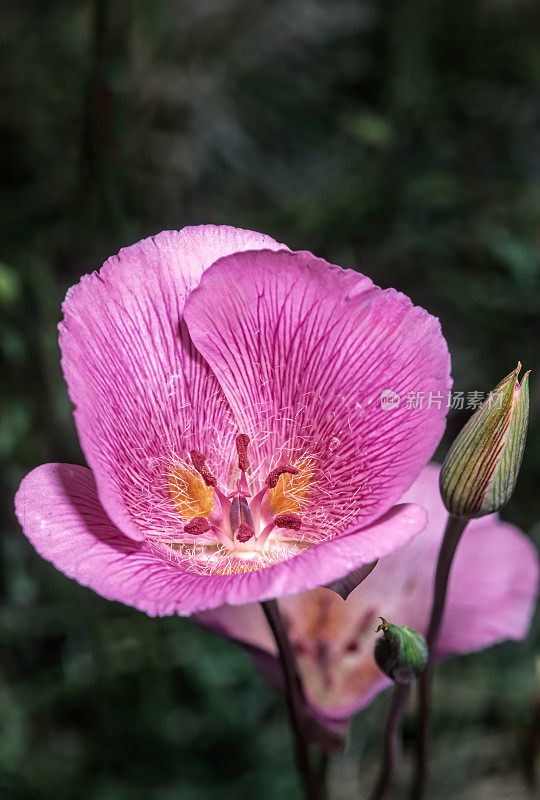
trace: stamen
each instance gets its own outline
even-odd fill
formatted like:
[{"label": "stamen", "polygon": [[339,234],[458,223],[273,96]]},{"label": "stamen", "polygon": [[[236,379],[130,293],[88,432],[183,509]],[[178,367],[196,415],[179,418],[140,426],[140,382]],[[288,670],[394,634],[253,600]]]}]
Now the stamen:
[{"label": "stamen", "polygon": [[265,527],[259,535],[257,541],[258,547],[262,549],[266,543],[271,533],[274,529],[276,527],[274,521],[270,521]]},{"label": "stamen", "polygon": [[279,466],[270,472],[265,482],[270,489],[274,489],[277,485],[279,478],[282,474],[287,473],[293,475],[298,474],[298,469],[290,465],[283,465]]},{"label": "stamen", "polygon": [[203,454],[196,450],[191,450],[190,454],[193,465],[196,471],[200,474],[207,486],[216,487],[217,483],[217,479],[212,474],[206,466],[206,458]]},{"label": "stamen", "polygon": [[211,529],[211,526],[206,518],[199,516],[189,521],[184,527],[184,532],[188,534],[197,536],[205,533]]},{"label": "stamen", "polygon": [[211,529],[214,534],[219,542],[223,545],[229,550],[233,548],[233,542],[231,538],[217,525],[212,525]]},{"label": "stamen", "polygon": [[253,498],[250,504],[252,511],[259,510],[262,500],[268,491],[268,486],[264,486],[264,488],[257,493]]},{"label": "stamen", "polygon": [[274,524],[279,528],[297,531],[301,529],[301,520],[300,516],[292,512],[285,512],[275,516],[273,520]]},{"label": "stamen", "polygon": [[242,522],[237,529],[235,533],[235,539],[240,543],[245,543],[255,536],[255,532],[253,528],[246,523]]},{"label": "stamen", "polygon": [[237,434],[236,441],[236,447],[238,455],[238,466],[241,471],[244,472],[248,469],[249,464],[247,451],[250,441],[249,437],[245,434]]},{"label": "stamen", "polygon": [[235,496],[234,494],[229,497],[224,494],[216,485],[214,489],[215,496],[217,496],[221,506],[222,510],[223,516],[226,516],[229,512],[231,504],[230,499],[231,497]]},{"label": "stamen", "polygon": [[160,531],[152,532],[152,539],[160,553],[167,546],[167,554],[206,574],[235,574],[282,561],[313,544],[311,533],[297,534],[303,526],[302,504],[311,485],[312,474],[315,468],[307,456],[295,466],[289,463],[280,463],[267,474],[266,481],[260,482],[261,475],[257,474],[254,486],[248,483],[250,437],[244,433],[238,433],[235,437],[238,471],[233,461],[228,487],[236,489],[229,494],[224,485],[219,489],[217,476],[211,472],[206,455],[195,448],[189,452],[191,463],[173,463],[168,474],[170,496],[180,516],[180,531],[176,526],[175,535],[164,538]]}]

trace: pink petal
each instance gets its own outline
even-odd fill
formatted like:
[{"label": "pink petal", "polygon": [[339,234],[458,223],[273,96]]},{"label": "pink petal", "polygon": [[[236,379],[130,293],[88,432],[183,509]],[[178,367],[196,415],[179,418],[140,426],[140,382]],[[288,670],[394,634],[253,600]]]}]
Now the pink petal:
[{"label": "pink petal", "polygon": [[180,569],[177,564],[163,559],[151,551],[146,544],[136,542],[123,535],[109,519],[99,501],[92,472],[84,467],[61,464],[46,464],[35,469],[24,479],[16,496],[16,513],[23,530],[38,552],[65,574],[109,599],[118,600],[153,615],[188,614],[229,603],[236,604],[253,602],[293,591],[301,591],[318,583],[334,579],[343,572],[386,553],[406,542],[422,528],[426,520],[425,512],[416,505],[400,506],[370,531],[362,531],[324,543],[288,561],[265,569],[232,575],[199,576]]},{"label": "pink petal", "polygon": [[176,611],[178,594],[189,591],[189,583],[194,579],[149,551],[146,546],[123,535],[108,518],[98,499],[92,472],[84,467],[65,464],[45,464],[35,469],[23,480],[15,499],[17,517],[25,533],[39,554],[54,564],[57,569],[106,598],[134,606],[152,616],[171,614]]},{"label": "pink petal", "polygon": [[189,339],[182,317],[185,300],[208,267],[221,256],[250,248],[279,248],[271,238],[253,232],[209,225],[162,233],[123,250],[107,261],[101,270],[85,276],[68,292],[64,306],[64,319],[59,328],[64,373],[75,408],[75,419],[84,454],[96,477],[99,496],[113,522],[133,539],[144,539],[140,525],[158,528],[170,502],[163,478],[169,462],[194,448],[205,452],[214,470],[228,463],[236,427],[231,424],[231,411],[215,378]]},{"label": "pink petal", "polygon": [[[314,713],[327,724],[341,726],[348,717],[369,703],[375,695],[391,683],[377,669],[372,656],[379,614],[398,624],[409,624],[425,634],[429,615],[433,576],[446,516],[438,491],[438,467],[428,466],[402,499],[422,503],[430,515],[428,527],[408,544],[385,558],[345,602],[327,589],[319,589],[282,599],[280,603],[297,656],[306,692]],[[528,631],[538,589],[538,557],[530,541],[514,527],[492,516],[470,522],[459,548],[451,575],[448,601],[437,657],[479,649],[506,639],[523,639]],[[225,608],[197,616],[201,621],[221,634],[275,654],[275,647],[259,609],[255,606],[237,609]],[[271,674],[266,664],[265,673]]]},{"label": "pink petal", "polygon": [[[253,439],[254,465],[264,471],[280,461],[313,458],[317,468],[309,504],[303,514],[303,530],[308,534],[324,528],[326,534],[340,532],[356,520],[365,524],[383,514],[412,482],[431,455],[443,432],[447,398],[427,409],[428,394],[446,393],[450,386],[448,351],[437,320],[395,290],[381,290],[360,274],[332,266],[310,254],[262,251],[239,254],[220,260],[208,270],[186,304],[185,317],[193,342],[213,369],[241,427]],[[381,408],[381,393],[389,388],[404,398],[399,408],[387,412]],[[424,392],[424,408],[407,409],[405,399],[408,392]]]},{"label": "pink petal", "polygon": [[531,541],[515,527],[489,516],[471,524],[472,530],[466,533],[457,555],[451,583],[448,604],[449,612],[445,616],[437,656],[442,657],[455,653],[477,650],[507,639],[520,640],[527,636],[538,590],[538,568],[537,553]]}]

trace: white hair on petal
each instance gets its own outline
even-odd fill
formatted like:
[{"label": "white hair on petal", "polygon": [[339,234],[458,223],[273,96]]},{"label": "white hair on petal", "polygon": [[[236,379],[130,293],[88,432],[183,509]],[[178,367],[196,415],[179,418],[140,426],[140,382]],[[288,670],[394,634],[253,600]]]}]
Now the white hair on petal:
[{"label": "white hair on petal", "polygon": [[[269,401],[260,401],[237,412],[238,422],[217,390],[209,407],[215,407],[217,398],[221,414],[196,420],[189,404],[149,402],[140,412],[140,428],[123,426],[120,437],[107,443],[117,468],[117,483],[131,518],[145,533],[148,545],[162,557],[184,569],[200,574],[231,574],[262,568],[288,559],[305,548],[343,533],[359,516],[364,502],[369,501],[369,469],[358,472],[362,451],[348,418],[325,397],[306,394],[303,402],[296,402],[294,409],[285,403],[279,408]],[[171,474],[180,475],[184,471],[195,472],[189,453],[193,448],[204,454],[209,471],[216,477],[219,489],[226,495],[233,489],[240,474],[234,441],[238,432],[249,436],[247,480],[252,497],[264,487],[267,474],[285,464],[313,463],[307,494],[305,484],[289,481],[288,499],[301,509],[302,528],[297,532],[274,529],[264,546],[254,551],[228,549],[211,531],[196,537],[183,532],[186,521],[180,514],[180,497],[171,492]],[[171,374],[167,388],[167,398],[175,398],[175,383],[183,377]],[[210,522],[219,522],[220,505],[216,497]],[[316,421],[310,418],[315,400],[321,408]],[[272,509],[266,508],[262,525],[271,521]],[[350,472],[350,455],[354,455],[355,473]],[[195,501],[191,510],[197,510]]]}]

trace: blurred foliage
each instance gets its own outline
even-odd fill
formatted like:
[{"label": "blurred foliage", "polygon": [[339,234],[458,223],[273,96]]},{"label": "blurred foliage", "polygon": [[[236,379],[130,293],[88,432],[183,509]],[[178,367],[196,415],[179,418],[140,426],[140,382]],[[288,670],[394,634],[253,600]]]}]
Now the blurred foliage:
[{"label": "blurred foliage", "polygon": [[[540,6],[533,0],[166,0],[8,0],[1,5],[0,98],[2,245],[0,268],[0,346],[3,360],[0,430],[3,511],[0,632],[0,797],[9,800],[153,800],[299,797],[282,705],[237,650],[183,619],[155,620],[103,599],[65,579],[36,556],[20,532],[12,514],[12,494],[24,473],[43,461],[82,461],[60,368],[55,330],[65,289],[122,246],[159,230],[210,221],[261,230],[296,248],[307,248],[340,264],[357,266],[383,286],[394,285],[440,316],[452,352],[456,389],[487,391],[520,360],[538,372],[540,288]],[[538,762],[540,699],[534,700],[533,654],[540,637],[537,624],[529,642],[453,661],[439,671],[435,722],[436,798],[526,798]],[[357,771],[367,787],[378,755],[383,697],[359,717],[353,732],[354,747],[330,768],[335,798],[355,798]],[[538,396],[533,373],[531,430],[520,482],[506,515],[540,541]],[[466,412],[450,414],[447,442],[466,419]],[[406,729],[405,754],[410,754],[413,720]]]}]

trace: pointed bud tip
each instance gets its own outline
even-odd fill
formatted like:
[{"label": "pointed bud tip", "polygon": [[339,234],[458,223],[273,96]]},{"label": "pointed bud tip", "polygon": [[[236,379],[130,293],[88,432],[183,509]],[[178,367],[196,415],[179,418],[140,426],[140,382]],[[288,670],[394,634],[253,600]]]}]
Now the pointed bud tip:
[{"label": "pointed bud tip", "polygon": [[443,501],[450,514],[460,518],[469,519],[483,516],[500,510],[509,500],[514,490],[523,456],[529,413],[529,394],[528,387],[530,370],[526,372],[519,384],[518,377],[522,366],[519,361],[516,368],[500,382],[487,399],[473,415],[457,436],[442,465],[440,476],[440,490]]},{"label": "pointed bud tip", "polygon": [[416,679],[425,669],[428,659],[428,649],[424,637],[415,630],[407,626],[397,626],[380,617],[381,623],[376,630],[384,635],[377,639],[374,652],[375,660],[379,668],[396,683],[403,684],[409,683]]}]

